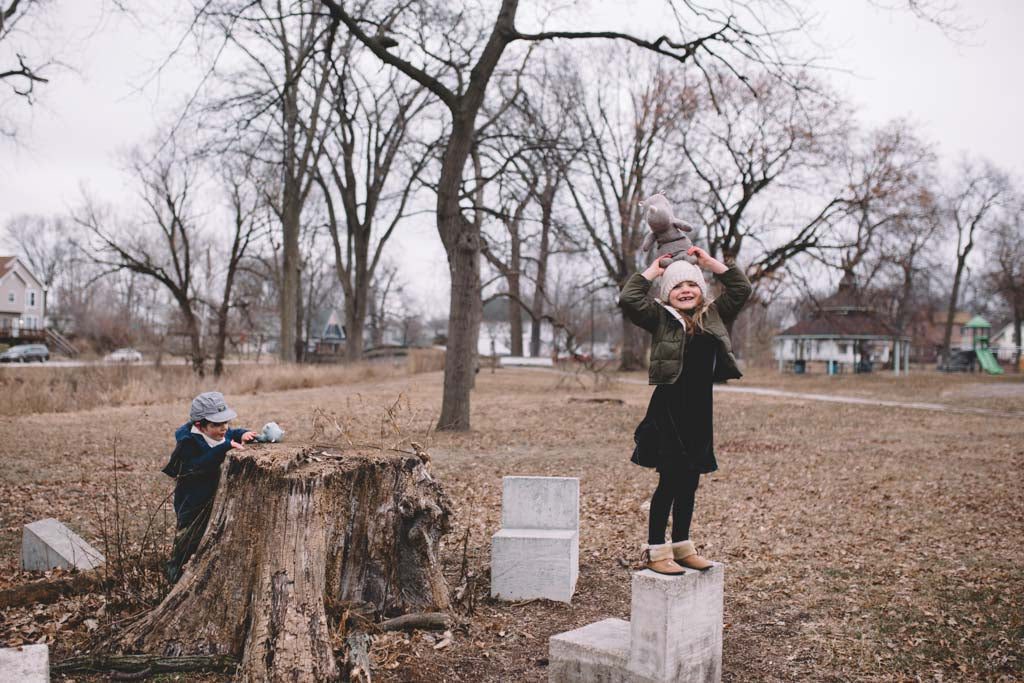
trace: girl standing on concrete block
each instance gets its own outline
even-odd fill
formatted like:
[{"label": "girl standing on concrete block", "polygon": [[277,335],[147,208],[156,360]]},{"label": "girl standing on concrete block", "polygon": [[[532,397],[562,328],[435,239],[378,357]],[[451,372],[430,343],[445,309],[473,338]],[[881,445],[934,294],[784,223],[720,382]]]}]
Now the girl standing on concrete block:
[{"label": "girl standing on concrete block", "polygon": [[[672,262],[666,269],[659,265],[660,255],[643,272],[632,275],[621,289],[619,304],[631,321],[652,334],[649,381],[655,387],[646,415],[635,433],[634,463],[658,469],[660,479],[651,500],[647,543],[641,548],[649,569],[664,574],[682,574],[685,567],[704,571],[713,565],[698,554],[688,536],[700,474],[717,470],[713,444],[713,382],[740,378],[727,329],[751,294],[751,285],[740,269],[724,265],[695,245],[686,252],[696,258],[696,265],[683,261]],[[701,268],[712,271],[724,288],[722,294],[712,301]],[[657,299],[647,296],[658,276],[661,280]],[[672,514],[671,544],[665,540],[670,510]]]}]

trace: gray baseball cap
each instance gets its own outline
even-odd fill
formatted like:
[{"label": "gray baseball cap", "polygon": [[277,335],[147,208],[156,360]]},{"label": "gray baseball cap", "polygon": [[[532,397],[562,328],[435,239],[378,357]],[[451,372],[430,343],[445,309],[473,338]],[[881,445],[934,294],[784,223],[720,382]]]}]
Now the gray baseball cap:
[{"label": "gray baseball cap", "polygon": [[192,400],[189,417],[191,422],[196,422],[204,419],[213,422],[221,423],[229,421],[237,417],[237,413],[228,407],[222,392],[204,392]]}]

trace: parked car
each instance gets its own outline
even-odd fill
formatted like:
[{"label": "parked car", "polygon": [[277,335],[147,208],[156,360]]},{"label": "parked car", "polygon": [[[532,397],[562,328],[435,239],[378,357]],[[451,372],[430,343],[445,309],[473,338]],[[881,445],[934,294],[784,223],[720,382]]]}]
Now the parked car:
[{"label": "parked car", "polygon": [[0,362],[8,363],[11,362],[26,362],[35,361],[42,362],[49,359],[49,352],[46,346],[42,344],[24,344],[11,347],[0,355]]},{"label": "parked car", "polygon": [[107,362],[134,363],[133,362],[142,362],[142,354],[133,348],[120,348],[106,355],[103,359]]}]

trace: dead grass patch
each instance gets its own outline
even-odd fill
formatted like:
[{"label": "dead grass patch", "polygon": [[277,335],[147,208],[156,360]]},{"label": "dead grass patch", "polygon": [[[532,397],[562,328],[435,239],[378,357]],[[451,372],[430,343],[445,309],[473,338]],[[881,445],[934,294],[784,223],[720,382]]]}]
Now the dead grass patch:
[{"label": "dead grass patch", "polygon": [[0,415],[17,415],[70,412],[93,406],[149,405],[190,398],[203,391],[217,390],[229,395],[276,392],[294,389],[349,384],[383,378],[434,371],[443,368],[444,351],[426,349],[413,351],[408,357],[337,365],[265,364],[228,365],[220,378],[198,378],[185,366],[100,365],[77,367],[27,368],[0,368],[0,390],[5,400],[0,403]]},{"label": "dead grass patch", "polygon": [[[1024,633],[1021,597],[1024,593],[1024,502],[1020,495],[1024,458],[1018,421],[746,395],[721,393],[716,399],[716,449],[721,470],[702,479],[694,525],[695,538],[708,556],[727,563],[724,681],[841,680],[1019,680],[1024,677]],[[632,430],[644,412],[650,388],[622,381],[601,390],[624,403],[570,402],[570,397],[592,396],[587,389],[560,384],[556,375],[523,369],[480,373],[472,404],[474,431],[463,434],[433,433],[441,397],[440,374],[378,378],[354,384],[237,396],[241,426],[276,419],[293,439],[402,444],[413,437],[432,453],[435,472],[454,502],[454,526],[440,552],[453,589],[461,576],[464,540],[475,599],[465,603],[450,645],[435,651],[432,636],[390,636],[375,644],[375,681],[544,681],[548,636],[611,616],[629,618],[629,570],[645,534],[645,510],[656,476],[628,463]],[[132,492],[141,514],[170,490],[170,482],[159,473],[185,405],[181,401],[143,407],[114,407],[86,412],[1,418],[6,437],[0,445],[0,542],[1,574],[13,581],[21,523],[55,515],[91,540],[98,539],[100,509],[90,502],[110,489],[110,434],[118,429],[134,437],[118,445],[121,485]],[[580,581],[572,606],[541,601],[512,606],[488,598],[489,538],[500,526],[501,476],[513,474],[579,476],[581,481]],[[15,624],[36,623],[35,639],[48,638],[58,659],[88,640],[84,617],[106,624],[122,617],[85,595],[73,617],[58,621],[77,604],[69,600],[37,613],[3,614],[0,643],[18,637]]]}]

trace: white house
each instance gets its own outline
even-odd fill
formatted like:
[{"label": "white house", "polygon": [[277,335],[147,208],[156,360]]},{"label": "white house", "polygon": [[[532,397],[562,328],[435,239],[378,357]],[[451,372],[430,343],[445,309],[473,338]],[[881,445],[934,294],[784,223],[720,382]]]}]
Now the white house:
[{"label": "white house", "polygon": [[[482,356],[508,356],[511,352],[511,324],[506,320],[485,320],[481,324],[478,342],[478,354]],[[541,324],[541,355],[550,359],[555,335],[552,325],[544,320]],[[529,323],[523,325],[523,349],[528,351],[530,344],[530,331],[531,327]]]},{"label": "white house", "polygon": [[41,335],[46,326],[45,287],[17,256],[0,256],[0,336],[9,337],[35,337]]},{"label": "white house", "polygon": [[990,348],[1000,362],[1011,362],[1015,359],[1018,348],[1021,346],[1021,341],[1016,337],[1013,320],[994,331],[989,341]]}]

